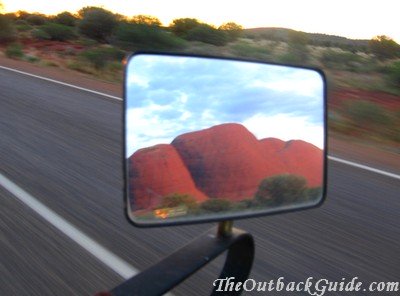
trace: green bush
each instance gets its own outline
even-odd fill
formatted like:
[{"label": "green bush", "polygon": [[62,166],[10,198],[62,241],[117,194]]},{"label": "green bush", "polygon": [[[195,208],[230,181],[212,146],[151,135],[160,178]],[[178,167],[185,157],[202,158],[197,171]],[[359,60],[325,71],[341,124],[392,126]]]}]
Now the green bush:
[{"label": "green bush", "polygon": [[174,19],[170,26],[169,27],[174,34],[182,38],[186,37],[188,32],[201,24],[197,19],[189,18],[181,18],[179,19]]},{"label": "green bush", "polygon": [[41,27],[42,30],[49,35],[51,40],[62,41],[70,40],[71,39],[76,38],[76,34],[72,28],[67,26],[55,23],[47,23]]},{"label": "green bush", "polygon": [[36,39],[41,40],[50,40],[51,38],[51,37],[48,33],[41,29],[35,29],[31,32],[31,36]]},{"label": "green bush", "polygon": [[400,57],[400,45],[396,43],[393,39],[387,36],[383,35],[379,36],[377,36],[370,40],[369,44],[369,48],[370,50],[377,58],[382,60],[396,58],[396,57]]},{"label": "green bush", "polygon": [[217,198],[213,198],[203,202],[201,205],[201,209],[202,209],[208,212],[218,212],[227,211],[231,209],[232,207],[232,202],[226,199]]},{"label": "green bush", "polygon": [[243,27],[233,22],[229,22],[221,25],[218,29],[225,32],[227,37],[230,42],[237,40],[238,38],[242,36],[243,32]]},{"label": "green bush", "polygon": [[160,208],[170,208],[177,207],[183,205],[188,206],[186,207],[191,208],[196,207],[197,203],[195,198],[187,194],[179,194],[175,193],[170,195],[164,196],[161,202]]},{"label": "green bush", "polygon": [[15,28],[12,21],[8,17],[1,15],[0,16],[0,43],[5,42],[7,42],[15,40],[17,35],[16,34]]},{"label": "green bush", "polygon": [[130,23],[146,25],[151,26],[155,26],[159,27],[162,25],[161,21],[157,18],[152,16],[146,15],[134,15],[129,21]]},{"label": "green bush", "polygon": [[305,200],[314,201],[319,200],[322,196],[322,187],[314,187],[310,188],[307,188],[305,191]]},{"label": "green bush", "polygon": [[16,29],[20,32],[24,32],[32,29],[32,27],[27,21],[23,20],[18,20],[14,22]]},{"label": "green bush", "polygon": [[388,70],[387,74],[388,78],[390,84],[400,89],[400,61],[397,61],[393,63],[386,69]]},{"label": "green bush", "polygon": [[108,42],[117,27],[118,23],[117,16],[110,11],[97,7],[85,7],[78,12],[82,16],[82,20],[80,21],[78,26],[80,33],[90,38],[100,42]]},{"label": "green bush", "polygon": [[37,57],[32,55],[27,55],[24,57],[24,61],[25,60],[32,63],[36,63],[40,61],[40,58]]},{"label": "green bush", "polygon": [[267,178],[261,181],[257,191],[255,195],[255,199],[262,204],[276,206],[293,203],[304,198],[307,187],[306,186],[307,182],[304,177],[296,175],[288,174],[281,174],[283,175],[278,175]]},{"label": "green bush", "polygon": [[8,46],[7,47],[5,51],[5,55],[10,58],[14,58],[19,59],[17,58],[22,58],[24,55],[22,48],[22,45],[18,43],[15,43]]},{"label": "green bush", "polygon": [[96,70],[100,70],[104,69],[108,62],[113,61],[121,61],[125,57],[125,53],[122,51],[118,49],[111,47],[101,47],[99,48],[87,50],[81,53],[81,56],[89,62]]},{"label": "green bush", "polygon": [[349,101],[345,104],[344,115],[350,120],[350,122],[354,127],[364,129],[370,130],[374,130],[381,129],[382,126],[390,127],[392,122],[391,117],[388,112],[385,108],[373,102],[357,100]]},{"label": "green bush", "polygon": [[54,21],[59,24],[72,27],[76,25],[77,19],[74,15],[69,12],[66,11],[58,14],[54,17]]},{"label": "green bush", "polygon": [[187,32],[185,38],[186,40],[193,41],[198,41],[218,46],[222,46],[228,43],[229,39],[227,34],[225,31],[216,29],[213,27],[209,25],[205,24],[200,24]]},{"label": "green bush", "polygon": [[263,59],[268,60],[271,56],[271,50],[268,48],[264,46],[257,46],[245,41],[241,41],[236,43],[231,46],[232,50],[235,55],[236,56],[252,58],[259,59]]},{"label": "green bush", "polygon": [[151,26],[140,24],[121,23],[118,28],[115,34],[115,43],[124,47],[131,50],[172,50],[182,48],[186,45],[183,40],[168,32],[161,28],[155,26]]},{"label": "green bush", "polygon": [[47,20],[45,16],[38,14],[32,14],[26,18],[26,22],[31,25],[35,26],[39,26],[45,24]]},{"label": "green bush", "polygon": [[356,54],[349,52],[339,52],[331,49],[327,49],[321,54],[320,60],[325,67],[332,69],[343,70],[355,72],[359,72],[361,71],[366,72],[368,69],[367,60]]}]

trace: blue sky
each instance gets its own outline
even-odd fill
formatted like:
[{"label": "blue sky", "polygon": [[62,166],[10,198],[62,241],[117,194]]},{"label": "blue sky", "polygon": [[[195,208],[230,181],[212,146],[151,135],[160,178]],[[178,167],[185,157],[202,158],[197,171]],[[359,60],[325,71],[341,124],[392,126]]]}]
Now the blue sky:
[{"label": "blue sky", "polygon": [[127,91],[127,157],[138,149],[161,143],[169,143],[180,134],[210,127],[217,124],[232,122],[244,124],[258,139],[269,137],[276,137],[283,140],[302,139],[322,148],[323,115],[322,111],[323,101],[323,83],[319,73],[310,70],[254,63],[198,58],[150,55],[139,55],[132,58],[128,66]]}]

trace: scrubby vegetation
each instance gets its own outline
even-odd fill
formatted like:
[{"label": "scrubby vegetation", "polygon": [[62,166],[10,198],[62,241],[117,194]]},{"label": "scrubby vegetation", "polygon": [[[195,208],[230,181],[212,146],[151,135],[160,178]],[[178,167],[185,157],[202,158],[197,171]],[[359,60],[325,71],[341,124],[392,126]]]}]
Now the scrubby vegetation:
[{"label": "scrubby vegetation", "polygon": [[[122,59],[131,52],[139,50],[148,50],[242,57],[252,59],[318,67],[323,69],[327,75],[330,95],[339,89],[356,89],[380,92],[400,96],[400,45],[388,36],[382,35],[369,40],[353,40],[342,37],[320,34],[310,34],[288,29],[276,28],[245,29],[232,21],[216,27],[193,18],[182,18],[173,20],[168,26],[164,26],[157,17],[146,15],[122,16],[101,7],[88,6],[81,9],[75,14],[68,12],[62,12],[53,16],[19,11],[0,15],[0,46],[7,57],[26,60],[56,67],[64,67],[115,81],[122,82]],[[399,109],[395,107],[391,109],[376,102],[375,115],[371,115],[372,106],[362,103],[349,102],[333,106],[330,110],[330,123],[333,131],[350,135],[357,134],[363,137],[367,127],[373,125],[360,122],[374,122],[370,116],[386,114],[386,124],[393,124]],[[398,143],[398,138],[393,133],[373,131],[380,140]],[[358,121],[351,117],[358,116]],[[380,125],[381,130],[385,127]]]},{"label": "scrubby vegetation", "polygon": [[180,216],[195,215],[203,215],[226,212],[232,213],[241,211],[256,211],[270,209],[287,206],[298,205],[319,200],[322,196],[322,187],[308,187],[306,179],[302,176],[290,174],[283,174],[269,177],[262,180],[255,195],[249,198],[237,201],[227,198],[220,198],[212,197],[202,202],[198,202],[194,197],[188,194],[183,194],[175,193],[163,197],[159,205],[155,208],[143,209],[139,211],[137,215],[142,218],[152,219],[155,218],[175,218]]}]

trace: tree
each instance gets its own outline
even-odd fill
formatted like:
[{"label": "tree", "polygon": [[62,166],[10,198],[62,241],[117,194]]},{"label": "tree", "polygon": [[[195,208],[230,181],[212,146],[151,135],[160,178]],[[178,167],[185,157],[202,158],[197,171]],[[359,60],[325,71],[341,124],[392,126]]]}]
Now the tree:
[{"label": "tree", "polygon": [[189,18],[179,18],[181,19],[176,19],[171,23],[169,27],[171,28],[172,32],[176,34],[177,36],[185,38],[188,32],[201,24],[197,19]]},{"label": "tree", "polygon": [[130,20],[131,23],[145,25],[151,26],[155,26],[160,27],[161,25],[161,21],[157,18],[152,16],[146,15],[135,15],[137,16],[133,16]]},{"label": "tree", "polygon": [[207,24],[200,24],[187,32],[185,38],[186,39],[190,41],[198,41],[211,44],[218,46],[222,46],[226,44],[228,42],[228,38],[226,33],[224,32],[226,31],[219,30]]},{"label": "tree", "polygon": [[76,37],[75,33],[71,27],[55,23],[48,23],[44,25],[40,28],[46,33],[47,33],[51,40],[64,41],[72,39]]},{"label": "tree", "polygon": [[78,11],[78,13],[82,18],[78,26],[80,33],[92,39],[96,40],[100,42],[108,42],[111,36],[117,27],[118,23],[117,18],[112,12],[99,7],[85,7]]},{"label": "tree", "polygon": [[304,199],[305,193],[306,188],[307,189],[306,182],[305,178],[301,176],[290,174],[283,174],[270,177],[262,180],[255,195],[255,199],[262,204],[266,204],[276,206],[294,203],[294,202]]},{"label": "tree", "polygon": [[121,23],[118,27],[115,33],[115,41],[118,45],[130,50],[171,50],[184,47],[184,41],[169,32],[166,31],[159,27],[140,24],[125,23]]},{"label": "tree", "polygon": [[21,10],[20,10],[16,12],[16,14],[19,20],[26,20],[31,14],[25,11]]},{"label": "tree", "polygon": [[233,22],[229,22],[221,25],[218,29],[226,32],[227,38],[228,36],[229,41],[234,41],[240,37],[242,35],[243,31],[243,27]]},{"label": "tree", "polygon": [[29,24],[35,26],[39,26],[45,24],[47,20],[46,16],[42,14],[34,13],[36,14],[32,14],[27,17],[26,20]]},{"label": "tree", "polygon": [[8,42],[14,40],[16,37],[16,31],[12,22],[9,17],[2,15],[0,15],[0,43],[3,42]]},{"label": "tree", "polygon": [[56,15],[54,19],[55,22],[60,24],[63,25],[72,27],[75,26],[75,25],[77,21],[77,17],[76,17],[71,13],[67,11],[65,11]]},{"label": "tree", "polygon": [[377,58],[381,60],[390,59],[398,57],[400,57],[400,45],[396,43],[393,39],[389,37],[384,35],[374,37],[372,40],[369,41],[369,46],[370,50]]}]

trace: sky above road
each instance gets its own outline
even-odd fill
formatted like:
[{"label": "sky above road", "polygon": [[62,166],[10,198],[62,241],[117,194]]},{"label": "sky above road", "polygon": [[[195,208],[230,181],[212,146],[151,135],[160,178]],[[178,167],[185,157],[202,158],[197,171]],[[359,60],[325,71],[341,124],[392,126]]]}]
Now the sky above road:
[{"label": "sky above road", "polygon": [[138,149],[158,144],[169,144],[178,135],[207,128],[224,123],[241,123],[259,139],[273,137],[285,140],[302,139],[323,149],[323,81],[319,73],[315,71],[282,66],[212,59],[162,56],[152,55],[137,55],[129,62],[127,76],[127,115],[126,119],[127,143],[127,157]]},{"label": "sky above road", "polygon": [[67,1],[53,0],[3,0],[6,11],[11,12],[19,10],[35,11],[47,14],[54,14],[66,10],[74,12],[85,6],[101,6],[112,11],[129,16],[140,14],[145,14],[158,17],[167,26],[174,18],[191,17],[218,26],[225,22],[232,21],[239,23],[246,28],[263,27],[284,27],[312,33],[323,33],[337,35],[355,39],[370,39],[377,35],[388,35],[400,43],[400,32],[398,24],[398,0],[350,0],[323,1],[319,0],[279,0],[275,1],[253,0],[240,1],[224,0],[204,0],[198,1],[176,0],[134,0],[126,1],[104,0],[71,0]]}]

